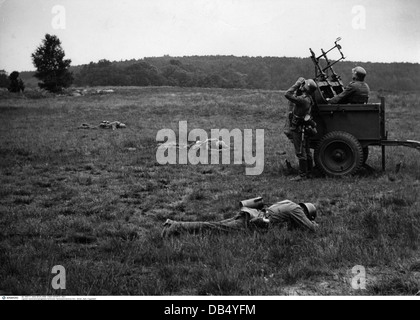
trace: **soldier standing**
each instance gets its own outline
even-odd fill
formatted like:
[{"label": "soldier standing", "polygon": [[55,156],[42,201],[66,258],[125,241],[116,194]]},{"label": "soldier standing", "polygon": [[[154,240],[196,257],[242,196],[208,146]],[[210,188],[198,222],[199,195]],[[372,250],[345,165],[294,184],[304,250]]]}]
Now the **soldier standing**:
[{"label": "soldier standing", "polygon": [[[308,134],[304,134],[306,129],[315,130],[315,124],[311,119],[311,111],[314,104],[312,93],[316,90],[317,86],[315,82],[311,79],[305,80],[304,78],[300,77],[294,85],[287,90],[285,97],[294,104],[291,117],[291,130],[292,140],[299,163],[299,175],[291,180],[294,181],[298,181],[307,178],[313,167],[313,160],[309,146],[309,139]],[[302,95],[297,95],[298,90],[302,91]]]}]

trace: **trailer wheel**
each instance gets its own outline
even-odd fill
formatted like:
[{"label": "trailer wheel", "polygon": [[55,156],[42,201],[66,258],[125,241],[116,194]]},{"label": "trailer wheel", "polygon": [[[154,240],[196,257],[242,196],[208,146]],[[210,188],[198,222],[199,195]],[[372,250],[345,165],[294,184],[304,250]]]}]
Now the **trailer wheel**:
[{"label": "trailer wheel", "polygon": [[364,156],[363,148],[358,140],[352,135],[346,132],[335,131],[327,134],[321,139],[315,151],[314,156],[316,165],[328,176],[340,176],[353,174],[358,171],[363,164]]},{"label": "trailer wheel", "polygon": [[366,163],[367,160],[369,156],[369,149],[367,146],[363,148],[363,164]]}]

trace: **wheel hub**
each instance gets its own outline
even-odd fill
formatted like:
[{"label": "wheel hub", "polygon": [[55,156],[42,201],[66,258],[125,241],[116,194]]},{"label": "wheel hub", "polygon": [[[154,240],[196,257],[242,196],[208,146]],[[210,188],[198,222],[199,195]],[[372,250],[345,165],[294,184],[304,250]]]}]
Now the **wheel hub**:
[{"label": "wheel hub", "polygon": [[341,162],[345,160],[346,156],[345,152],[344,151],[339,149],[340,150],[334,150],[332,156],[333,160],[338,161],[336,162]]},{"label": "wheel hub", "polygon": [[318,146],[315,150],[315,162],[327,175],[334,176],[340,176],[356,172],[361,165],[363,160],[363,150],[359,141],[352,135],[346,132],[335,131],[327,134],[320,141]]},{"label": "wheel hub", "polygon": [[325,165],[330,171],[335,172],[340,172],[345,171],[352,167],[354,160],[354,155],[350,146],[345,143],[341,141],[335,141],[326,146],[322,159]]}]

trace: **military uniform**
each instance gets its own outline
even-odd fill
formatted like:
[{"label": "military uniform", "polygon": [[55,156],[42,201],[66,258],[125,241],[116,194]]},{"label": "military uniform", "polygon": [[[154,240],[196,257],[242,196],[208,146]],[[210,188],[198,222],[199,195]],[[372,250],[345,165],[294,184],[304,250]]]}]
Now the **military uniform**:
[{"label": "military uniform", "polygon": [[307,175],[308,171],[312,171],[313,161],[309,145],[309,140],[307,136],[302,137],[303,131],[303,120],[306,115],[310,115],[312,107],[314,103],[311,96],[307,94],[296,95],[296,93],[302,84],[303,78],[300,78],[294,85],[287,90],[285,97],[295,105],[292,112],[291,129],[290,127],[291,135],[291,140],[294,146],[296,156],[299,162],[299,174],[303,177]]},{"label": "military uniform", "polygon": [[192,222],[174,221],[168,218],[164,224],[164,228],[162,232],[162,237],[167,237],[173,235],[177,235],[187,233],[193,233],[191,234],[199,233],[205,231],[215,231],[222,232],[243,231],[249,229],[249,223],[251,219],[263,219],[263,212],[256,209],[250,208],[242,207],[239,213],[232,218],[231,218],[216,222],[202,221]]},{"label": "military uniform", "polygon": [[278,202],[274,204],[267,209],[266,216],[270,221],[270,223],[274,225],[279,224],[287,224],[290,229],[298,228],[311,231],[316,231],[318,226],[314,221],[309,220],[301,206],[289,200],[283,200],[285,201]]},{"label": "military uniform", "polygon": [[161,235],[165,238],[170,236],[188,233],[199,233],[205,231],[230,232],[244,231],[249,230],[263,228],[267,228],[272,225],[282,225],[286,224],[290,229],[297,228],[314,231],[318,225],[307,218],[304,211],[301,206],[289,200],[285,200],[276,203],[269,207],[266,212],[251,208],[242,207],[240,211],[235,217],[216,222],[191,222],[175,221],[168,219],[164,224],[164,228]]},{"label": "military uniform", "polygon": [[328,102],[334,104],[349,104],[347,103],[354,104],[363,104],[368,102],[369,97],[370,89],[367,83],[363,81],[358,80],[350,82],[348,86],[344,88],[343,92],[330,99]]}]

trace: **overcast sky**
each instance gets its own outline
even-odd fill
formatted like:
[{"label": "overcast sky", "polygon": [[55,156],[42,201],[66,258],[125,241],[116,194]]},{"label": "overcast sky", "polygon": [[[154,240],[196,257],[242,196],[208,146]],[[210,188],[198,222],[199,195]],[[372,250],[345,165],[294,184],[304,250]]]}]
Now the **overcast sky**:
[{"label": "overcast sky", "polygon": [[34,69],[30,56],[40,44],[46,33],[58,35],[67,58],[72,60],[73,66],[103,59],[114,60],[137,59],[145,57],[169,55],[173,56],[212,55],[309,57],[309,47],[319,54],[320,47],[327,50],[338,36],[342,38],[341,44],[347,60],[379,62],[420,62],[420,0],[414,0],[224,0],[0,0],[0,68],[8,72]]}]

